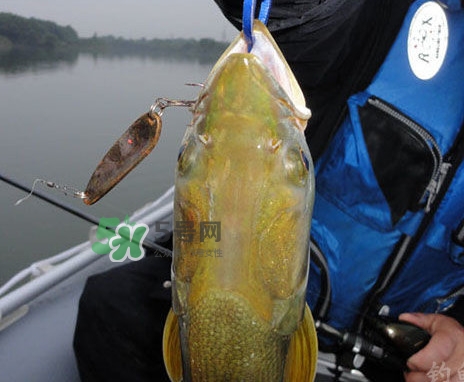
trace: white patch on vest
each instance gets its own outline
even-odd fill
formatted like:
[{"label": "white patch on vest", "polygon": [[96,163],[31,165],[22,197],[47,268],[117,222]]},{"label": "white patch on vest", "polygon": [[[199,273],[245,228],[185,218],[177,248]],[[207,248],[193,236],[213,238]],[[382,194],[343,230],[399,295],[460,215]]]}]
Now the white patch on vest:
[{"label": "white patch on vest", "polygon": [[443,63],[446,54],[448,43],[448,25],[445,12],[439,4],[433,1],[423,3],[416,12],[412,20],[410,25],[407,45],[408,49],[408,57],[411,68],[416,77],[423,80],[428,80],[434,77],[440,69]]}]

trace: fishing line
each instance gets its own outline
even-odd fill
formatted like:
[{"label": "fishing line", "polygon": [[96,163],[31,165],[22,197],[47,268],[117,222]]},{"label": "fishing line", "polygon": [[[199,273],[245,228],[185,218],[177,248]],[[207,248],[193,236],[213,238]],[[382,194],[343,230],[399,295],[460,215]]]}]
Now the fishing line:
[{"label": "fishing line", "polygon": [[[243,6],[242,25],[245,40],[248,46],[248,51],[250,52],[253,46],[254,41],[253,38],[253,22],[255,18],[256,8],[256,0],[244,0]],[[263,24],[267,24],[272,3],[272,0],[263,0],[260,5],[260,9],[259,11],[258,18]]]}]

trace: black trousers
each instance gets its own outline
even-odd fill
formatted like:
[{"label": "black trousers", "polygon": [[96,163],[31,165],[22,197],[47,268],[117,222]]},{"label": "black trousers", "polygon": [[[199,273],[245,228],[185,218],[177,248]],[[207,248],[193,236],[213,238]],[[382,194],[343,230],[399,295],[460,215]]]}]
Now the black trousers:
[{"label": "black trousers", "polygon": [[165,320],[171,305],[171,290],[164,287],[163,283],[170,278],[170,258],[157,257],[152,254],[139,261],[130,263],[90,277],[87,282],[79,303],[79,309],[74,339],[74,348],[80,375],[82,381],[137,381],[169,381],[164,366],[162,355],[162,336]]}]

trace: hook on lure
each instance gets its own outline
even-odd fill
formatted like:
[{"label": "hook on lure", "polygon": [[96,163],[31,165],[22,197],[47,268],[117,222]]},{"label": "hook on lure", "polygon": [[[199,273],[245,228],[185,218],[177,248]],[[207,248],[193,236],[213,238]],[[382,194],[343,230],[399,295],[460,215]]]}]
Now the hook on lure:
[{"label": "hook on lure", "polygon": [[16,206],[29,198],[33,193],[37,183],[40,183],[46,186],[60,191],[67,195],[82,199],[86,205],[92,205],[104,196],[114,187],[133,169],[146,157],[148,156],[157,144],[160,136],[162,124],[161,117],[165,108],[174,106],[191,107],[195,104],[196,100],[173,100],[165,98],[158,98],[146,113],[139,117],[122,135],[112,146],[100,161],[92,175],[86,187],[85,191],[80,191],[70,186],[57,184],[53,182],[40,179],[36,179],[29,194],[15,203]]},{"label": "hook on lure", "polygon": [[[245,40],[248,46],[248,52],[250,52],[252,48],[254,43],[253,34],[253,22],[255,18],[256,10],[256,0],[244,0],[243,4],[242,25]],[[258,18],[263,24],[267,24],[272,3],[272,0],[262,0],[260,4],[260,8]]]}]

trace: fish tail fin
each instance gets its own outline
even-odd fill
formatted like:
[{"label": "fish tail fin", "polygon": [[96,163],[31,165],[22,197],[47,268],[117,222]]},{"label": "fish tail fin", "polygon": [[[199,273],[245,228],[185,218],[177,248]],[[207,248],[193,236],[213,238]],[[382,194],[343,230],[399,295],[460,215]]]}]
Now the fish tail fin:
[{"label": "fish tail fin", "polygon": [[316,371],[318,348],[318,344],[313,317],[307,304],[306,303],[303,320],[297,330],[293,335],[290,342],[285,369],[285,374],[284,381],[314,381]]},{"label": "fish tail fin", "polygon": [[163,356],[166,369],[169,377],[172,382],[177,382],[182,380],[182,361],[179,329],[178,320],[172,309],[170,309],[165,325],[163,335]]}]

